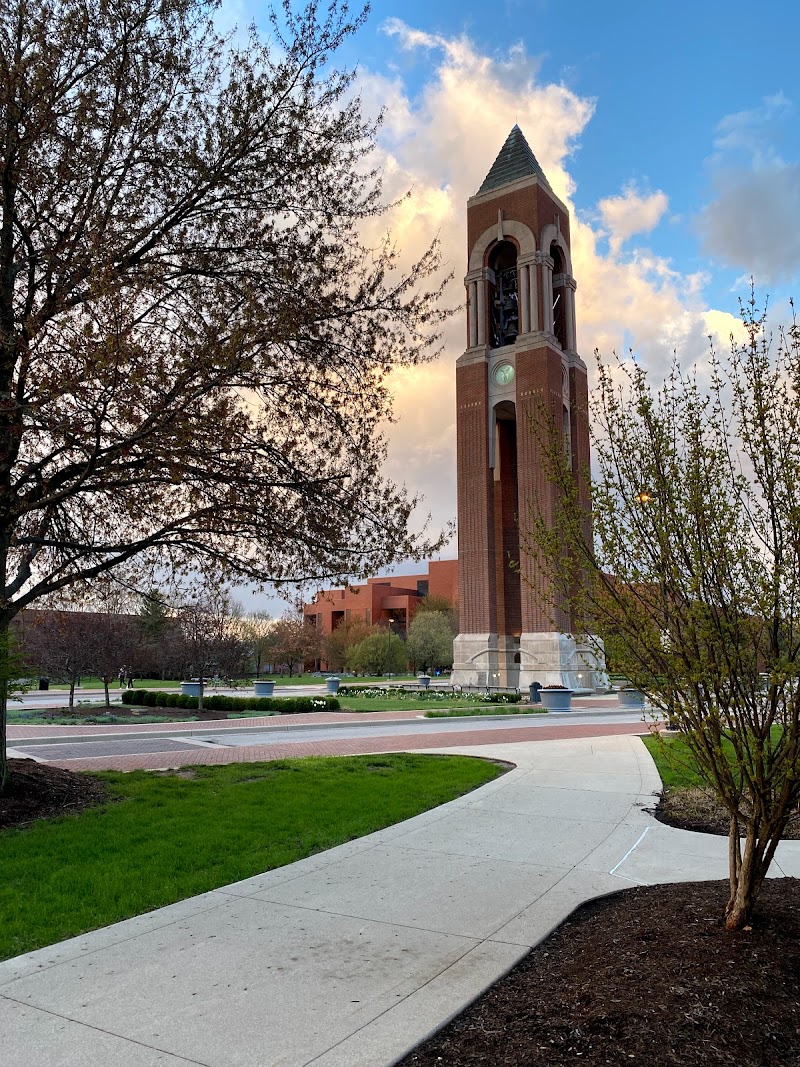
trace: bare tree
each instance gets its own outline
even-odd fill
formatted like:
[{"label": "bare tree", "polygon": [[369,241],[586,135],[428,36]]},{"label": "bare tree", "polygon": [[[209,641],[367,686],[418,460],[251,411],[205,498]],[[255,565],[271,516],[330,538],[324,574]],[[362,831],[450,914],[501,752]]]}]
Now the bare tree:
[{"label": "bare tree", "polygon": [[[368,163],[376,126],[363,117],[350,72],[336,69],[332,56],[365,18],[351,17],[344,0],[311,1],[297,14],[286,0],[271,20],[271,38],[235,45],[218,37],[207,0],[10,0],[0,8],[0,636],[16,613],[46,596],[113,571],[141,591],[159,583],[159,575],[204,569],[257,581],[336,580],[373,573],[394,560],[435,550],[406,532],[414,500],[380,474],[386,446],[377,428],[391,416],[387,374],[435,355],[442,281],[435,247],[408,274],[400,274],[391,242],[365,248],[358,227],[382,211],[380,177]],[[6,778],[4,698],[0,702],[0,789]]]},{"label": "bare tree", "polygon": [[229,681],[240,679],[247,669],[248,649],[240,634],[241,607],[232,600],[228,590],[208,592],[204,596],[180,605],[177,612],[185,653],[185,668],[189,676],[196,676],[201,684],[199,710],[203,707],[203,683],[210,677],[220,676]]},{"label": "bare tree", "polygon": [[275,664],[286,668],[291,677],[296,666],[301,674],[304,662],[316,659],[319,654],[319,637],[314,627],[306,621],[299,612],[287,612],[274,624],[272,651]]},{"label": "bare tree", "polygon": [[261,672],[262,665],[268,662],[274,639],[273,635],[274,621],[266,611],[258,611],[242,617],[240,624],[240,634],[250,652],[255,670],[256,678],[258,678]]},{"label": "bare tree", "polygon": [[75,689],[81,678],[94,672],[98,646],[97,639],[98,623],[94,613],[51,609],[26,612],[20,618],[15,630],[21,654],[25,662],[54,679],[69,684],[68,707],[74,707]]},{"label": "bare tree", "polygon": [[328,670],[337,671],[345,670],[348,656],[352,649],[378,628],[367,623],[365,619],[356,617],[343,621],[329,633],[324,635],[321,644],[321,651]]},{"label": "bare tree", "polygon": [[708,390],[675,365],[667,381],[654,391],[639,366],[599,364],[599,386],[591,411],[597,474],[592,486],[594,538],[588,537],[573,472],[559,442],[543,441],[551,475],[562,488],[562,503],[554,516],[530,515],[525,547],[552,573],[559,595],[606,640],[618,668],[680,728],[699,769],[730,815],[730,894],[725,915],[728,929],[740,929],[748,920],[789,817],[800,798],[800,554],[800,332],[795,324],[773,344],[753,298],[742,311],[749,342],[733,346],[728,360],[712,355]]}]

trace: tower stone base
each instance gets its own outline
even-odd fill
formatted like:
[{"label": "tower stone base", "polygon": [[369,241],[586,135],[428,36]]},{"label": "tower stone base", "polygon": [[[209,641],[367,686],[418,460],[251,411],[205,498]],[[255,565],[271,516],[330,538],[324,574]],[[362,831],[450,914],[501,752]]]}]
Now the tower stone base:
[{"label": "tower stone base", "polygon": [[607,688],[608,682],[602,641],[591,635],[576,638],[571,635],[560,633],[522,633],[520,638],[494,634],[461,634],[454,640],[454,663],[452,679],[454,685],[484,687],[517,688],[524,692],[532,682],[539,682],[542,686],[562,685],[579,694]]}]

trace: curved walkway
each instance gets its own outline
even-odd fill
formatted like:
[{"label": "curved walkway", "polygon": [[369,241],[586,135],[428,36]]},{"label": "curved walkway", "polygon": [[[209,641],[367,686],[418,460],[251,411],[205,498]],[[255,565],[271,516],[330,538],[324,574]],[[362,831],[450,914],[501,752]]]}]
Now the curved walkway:
[{"label": "curved walkway", "polygon": [[[117,1067],[173,1067],[194,1063],[210,1067],[382,1067],[391,1064],[503,974],[582,901],[633,884],[726,877],[726,840],[665,828],[644,811],[661,785],[653,763],[638,737],[618,736],[449,749],[514,762],[515,769],[480,790],[408,821],[283,868],[0,964],[0,1028],[3,1034],[3,1062],[11,1067],[76,1067],[90,1063],[113,1063]],[[800,875],[800,841],[780,846],[774,873]]]}]

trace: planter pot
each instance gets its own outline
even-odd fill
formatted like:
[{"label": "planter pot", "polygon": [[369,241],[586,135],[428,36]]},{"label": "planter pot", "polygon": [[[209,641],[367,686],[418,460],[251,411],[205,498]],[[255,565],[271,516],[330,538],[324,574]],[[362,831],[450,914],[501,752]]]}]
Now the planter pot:
[{"label": "planter pot", "polygon": [[429,676],[423,675],[418,677],[418,684],[423,688],[428,688],[431,680]]},{"label": "planter pot", "polygon": [[329,695],[334,695],[338,692],[340,684],[340,679],[337,677],[330,677],[326,679],[326,690]]},{"label": "planter pot", "polygon": [[274,687],[275,683],[272,681],[255,681],[254,683],[255,697],[272,697],[274,692]]},{"label": "planter pot", "polygon": [[542,688],[539,694],[542,706],[548,711],[571,711],[572,690],[552,689]]},{"label": "planter pot", "polygon": [[181,682],[181,694],[186,695],[200,697],[202,692],[203,686],[202,682],[195,682]]},{"label": "planter pot", "polygon": [[635,710],[640,710],[644,708],[645,700],[645,694],[641,690],[631,688],[621,690],[617,693],[619,706],[623,708]]}]

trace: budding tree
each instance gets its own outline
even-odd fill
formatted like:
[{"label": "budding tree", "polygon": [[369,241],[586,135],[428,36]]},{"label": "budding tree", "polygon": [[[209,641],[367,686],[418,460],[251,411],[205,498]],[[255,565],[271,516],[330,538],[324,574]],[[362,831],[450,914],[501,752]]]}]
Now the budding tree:
[{"label": "budding tree", "polygon": [[[380,177],[368,161],[376,126],[363,116],[351,73],[336,68],[331,57],[365,17],[351,17],[344,0],[311,0],[296,14],[288,1],[272,16],[270,38],[236,43],[219,38],[208,0],[10,0],[0,7],[0,637],[23,606],[121,568],[140,591],[159,585],[163,574],[209,568],[256,582],[335,579],[373,573],[394,560],[431,549],[406,531],[414,500],[381,476],[384,442],[377,430],[392,414],[387,374],[433,356],[443,313],[436,310],[442,283],[435,247],[405,274],[390,241],[365,248],[362,223],[382,212]],[[5,778],[5,700],[0,708],[0,784]]]},{"label": "budding tree", "polygon": [[599,364],[599,384],[590,410],[597,476],[592,482],[594,538],[587,536],[574,477],[560,444],[550,441],[546,448],[550,475],[562,488],[562,503],[554,516],[531,515],[525,545],[553,575],[559,595],[606,640],[616,666],[680,728],[697,765],[730,814],[730,892],[725,921],[731,930],[746,924],[789,816],[800,798],[800,332],[796,324],[773,341],[752,298],[742,313],[748,341],[733,345],[728,359],[710,356],[708,388],[701,388],[696,372],[685,373],[675,364],[667,381],[654,390],[640,366]]}]

